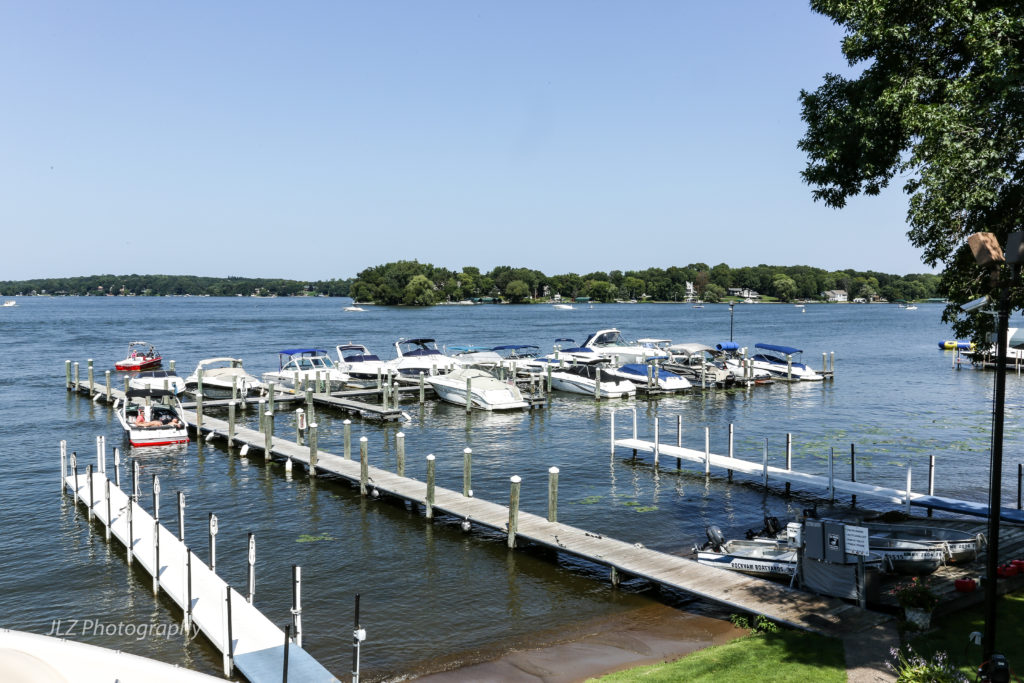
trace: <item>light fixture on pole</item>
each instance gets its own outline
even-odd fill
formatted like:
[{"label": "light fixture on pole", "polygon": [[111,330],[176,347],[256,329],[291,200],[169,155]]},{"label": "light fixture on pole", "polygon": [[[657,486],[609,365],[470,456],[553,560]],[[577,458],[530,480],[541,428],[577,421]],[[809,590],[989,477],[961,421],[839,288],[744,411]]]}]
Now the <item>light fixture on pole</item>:
[{"label": "light fixture on pole", "polygon": [[[993,282],[999,282],[999,297],[996,311],[997,351],[991,443],[989,495],[989,523],[986,568],[983,649],[983,661],[991,662],[995,653],[997,612],[996,605],[997,596],[996,585],[1001,505],[1002,457],[1005,403],[1005,393],[1010,287],[1018,283],[1021,263],[1024,258],[1024,232],[1016,232],[1009,235],[1005,257],[993,233],[975,233],[967,239],[977,264],[989,267],[993,274]],[[960,306],[966,312],[976,311],[989,302],[989,297],[985,296]],[[1010,264],[1010,278],[998,277],[1001,263]]]},{"label": "light fixture on pole", "polygon": [[729,304],[730,318],[730,342],[734,341],[733,340],[733,328],[734,310],[735,302],[731,301]]}]

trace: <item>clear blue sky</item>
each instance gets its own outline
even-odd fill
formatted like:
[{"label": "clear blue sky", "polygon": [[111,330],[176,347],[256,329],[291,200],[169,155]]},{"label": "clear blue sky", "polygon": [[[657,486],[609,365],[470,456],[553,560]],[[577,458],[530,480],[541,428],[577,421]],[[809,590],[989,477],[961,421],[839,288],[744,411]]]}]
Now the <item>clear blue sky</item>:
[{"label": "clear blue sky", "polygon": [[0,5],[0,219],[4,233],[0,279],[115,273],[156,273],[313,279],[349,278],[365,267],[406,258],[450,267],[511,265],[536,268],[549,275],[704,263],[799,265],[905,273],[929,271],[905,237],[906,198],[897,186],[880,197],[856,199],[841,212],[814,203],[801,178],[799,90],[816,88],[826,71],[847,71],[839,50],[840,30],[800,2],[665,2],[419,0],[367,2],[54,2],[40,0]]}]

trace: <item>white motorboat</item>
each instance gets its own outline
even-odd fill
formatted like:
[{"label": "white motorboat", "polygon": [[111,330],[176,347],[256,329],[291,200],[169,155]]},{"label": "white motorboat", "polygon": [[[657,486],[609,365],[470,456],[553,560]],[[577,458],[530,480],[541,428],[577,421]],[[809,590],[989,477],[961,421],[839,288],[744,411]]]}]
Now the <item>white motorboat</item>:
[{"label": "white motorboat", "polygon": [[793,356],[799,356],[803,350],[791,347],[758,343],[754,347],[768,353],[757,353],[749,359],[755,369],[767,371],[775,378],[805,381],[821,381],[823,377],[805,364],[793,360]]},{"label": "white motorboat", "polygon": [[161,365],[162,358],[153,345],[143,341],[131,341],[129,344],[129,350],[126,358],[115,363],[115,369],[121,371],[128,371],[152,369]]},{"label": "white motorboat", "polygon": [[129,378],[128,385],[130,389],[162,389],[171,391],[175,394],[179,394],[186,390],[186,382],[175,371],[155,370],[149,371],[142,371]]},{"label": "white motorboat", "polygon": [[501,364],[503,357],[490,347],[484,347],[472,345],[453,345],[444,347],[446,354],[450,353],[452,357],[464,364],[491,367],[495,367]]},{"label": "white motorboat", "polygon": [[733,385],[736,379],[730,371],[714,364],[711,360],[715,351],[712,347],[698,343],[679,343],[667,347],[670,357],[668,361],[661,364],[663,368],[687,378],[694,385],[714,386],[725,387]]},{"label": "white motorboat", "polygon": [[262,394],[266,389],[264,383],[244,370],[242,359],[227,357],[217,357],[200,360],[194,372],[185,379],[185,389],[191,392],[197,391],[199,386],[199,373],[202,369],[202,392],[204,397],[223,398],[229,398],[235,395],[244,397],[249,394]]},{"label": "white motorboat", "polygon": [[475,367],[462,367],[445,374],[428,377],[426,380],[442,400],[458,405],[466,406],[468,394],[472,408],[491,411],[524,409],[529,407],[529,403],[523,399],[521,392],[512,381],[504,381],[484,369]]},{"label": "white motorboat", "polygon": [[338,358],[337,367],[348,375],[350,385],[363,387],[376,386],[378,382],[383,382],[388,374],[388,365],[375,354],[371,353],[366,346],[352,343],[335,346]]},{"label": "white motorboat", "polygon": [[263,373],[262,380],[265,384],[274,383],[276,387],[293,392],[302,391],[304,386],[308,385],[318,391],[325,387],[329,392],[338,391],[344,388],[350,379],[345,372],[337,368],[324,349],[303,348],[279,350],[279,371]]},{"label": "white motorboat", "polygon": [[693,386],[688,379],[667,369],[658,366],[652,363],[633,363],[623,365],[618,367],[610,366],[602,369],[610,376],[628,381],[639,387],[648,387],[670,392],[686,391]]},{"label": "white motorboat", "polygon": [[748,384],[752,383],[764,384],[773,382],[772,375],[766,370],[754,367],[752,361],[744,357],[746,349],[741,347],[735,342],[730,341],[717,344],[713,352],[721,367],[732,375],[735,383]]},{"label": "white motorboat", "polygon": [[363,312],[366,310],[360,306],[352,305],[353,306],[348,306],[343,309],[346,312]]},{"label": "white motorboat", "polygon": [[611,361],[613,365],[633,363],[643,363],[655,359],[667,359],[668,355],[658,343],[670,340],[647,339],[630,342],[623,339],[619,330],[614,328],[596,331],[583,342],[582,346]]},{"label": "white motorboat", "polygon": [[563,304],[559,303],[557,304],[553,304],[553,308],[559,310],[574,310],[574,307],[570,304]]},{"label": "white motorboat", "polygon": [[636,395],[636,385],[629,381],[610,376],[605,369],[597,365],[567,365],[559,368],[552,368],[550,375],[552,388],[562,391],[593,396],[598,395],[602,398],[621,398]]},{"label": "white motorboat", "polygon": [[152,388],[136,389],[129,388],[124,400],[120,402],[116,414],[132,446],[161,446],[188,443],[189,439],[187,428],[180,402],[172,391]]},{"label": "white motorboat", "polygon": [[[576,346],[574,340],[569,338],[557,338],[555,342],[553,353],[542,356],[537,356],[523,361],[522,366],[529,372],[546,373],[548,366],[553,369],[573,365],[603,365],[608,363],[608,359],[588,348],[581,346]],[[561,343],[569,343],[563,347]]]},{"label": "white motorboat", "polygon": [[17,305],[17,304],[16,300],[10,299],[11,300],[6,300],[2,303],[3,307],[13,307]]},{"label": "white motorboat", "polygon": [[403,376],[416,377],[421,374],[429,376],[440,374],[445,374],[463,365],[461,361],[443,354],[437,348],[435,340],[431,338],[416,338],[412,339],[400,339],[395,342],[396,358],[388,362],[389,366]]}]

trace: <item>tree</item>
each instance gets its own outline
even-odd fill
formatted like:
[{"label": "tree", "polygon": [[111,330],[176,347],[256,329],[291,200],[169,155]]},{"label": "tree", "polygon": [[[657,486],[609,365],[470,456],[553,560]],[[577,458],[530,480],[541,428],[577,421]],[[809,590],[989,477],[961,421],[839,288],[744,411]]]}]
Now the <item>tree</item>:
[{"label": "tree", "polygon": [[771,290],[775,296],[783,301],[788,301],[792,299],[797,291],[797,285],[795,281],[787,275],[783,273],[778,273],[773,277]]},{"label": "tree", "polygon": [[[811,7],[847,29],[841,49],[851,67],[864,67],[855,79],[828,73],[818,90],[801,92],[802,116],[808,130],[798,146],[810,157],[802,178],[813,187],[814,198],[838,209],[856,194],[876,195],[899,175],[910,198],[908,216],[910,242],[923,250],[924,263],[944,266],[940,289],[953,302],[944,310],[943,321],[952,322],[958,335],[979,339],[991,324],[991,316],[963,316],[957,304],[991,292],[997,286],[975,264],[966,246],[966,237],[975,232],[992,231],[1005,247],[1007,234],[1020,227],[1024,216],[1024,93],[1020,87],[1024,40],[1024,8],[1020,3],[995,0],[956,0],[908,3],[903,0],[812,0]],[[1024,294],[1017,287],[1011,303],[1018,309],[1024,302]]]},{"label": "tree", "polygon": [[521,280],[512,280],[505,286],[504,295],[513,303],[520,303],[525,299],[530,297],[530,288],[528,284]]},{"label": "tree", "polygon": [[434,288],[434,284],[424,275],[414,275],[404,289],[402,301],[406,305],[427,306],[434,305],[437,301],[437,296]]}]

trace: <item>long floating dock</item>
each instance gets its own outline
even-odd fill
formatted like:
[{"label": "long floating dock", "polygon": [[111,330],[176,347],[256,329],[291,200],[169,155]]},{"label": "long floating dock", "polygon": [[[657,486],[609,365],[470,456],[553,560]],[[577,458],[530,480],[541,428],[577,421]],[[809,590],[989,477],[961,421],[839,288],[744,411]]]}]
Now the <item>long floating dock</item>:
[{"label": "long floating dock", "polygon": [[231,676],[232,664],[252,683],[279,681],[289,678],[301,681],[338,681],[333,675],[297,644],[286,644],[286,633],[265,617],[256,607],[219,577],[206,563],[188,549],[183,540],[164,526],[106,476],[106,457],[99,458],[95,470],[90,466],[85,473],[79,471],[77,463],[73,463],[68,474],[62,446],[62,490],[70,489],[75,501],[87,508],[89,519],[96,519],[125,546],[129,563],[137,562],[154,580],[154,593],[161,589],[183,610],[186,632],[193,623],[223,655],[225,676]]},{"label": "long floating dock", "polygon": [[[557,510],[548,509],[552,519],[518,510],[519,477],[511,477],[514,504],[506,506],[478,499],[463,493],[436,486],[433,480],[432,456],[428,456],[428,481],[424,482],[369,465],[364,449],[360,448],[359,460],[353,460],[274,436],[270,436],[268,449],[267,434],[205,415],[197,427],[197,413],[186,411],[185,418],[198,437],[207,441],[223,440],[246,451],[262,451],[266,457],[284,459],[288,468],[297,462],[313,475],[329,474],[356,484],[364,495],[384,495],[404,501],[423,509],[428,519],[441,512],[467,522],[507,534],[509,548],[526,541],[610,567],[613,584],[623,575],[635,576],[743,611],[764,615],[773,620],[797,628],[836,637],[863,630],[889,619],[887,615],[871,612],[837,599],[818,596],[765,580],[698,564],[693,560],[664,553],[557,522]],[[404,440],[400,451],[404,460]]]},{"label": "long floating dock", "polygon": [[[655,422],[655,440],[638,439],[634,414],[632,437],[616,439],[615,426],[615,414],[613,412],[611,430],[611,451],[614,456],[615,448],[625,448],[654,455],[654,465],[658,467],[661,456],[702,465],[708,475],[713,468],[760,477],[763,486],[767,488],[770,482],[806,485],[811,491],[823,491],[832,500],[836,493],[870,496],[905,505],[908,511],[910,506],[922,507],[987,518],[989,514],[988,504],[928,494],[914,493],[911,489],[911,469],[907,470],[907,487],[903,489],[879,486],[835,477],[833,458],[829,457],[829,476],[816,475],[768,465],[766,451],[760,464],[734,457],[711,453],[707,446],[708,441],[705,437],[705,450],[698,450],[661,442],[657,418]],[[1000,520],[1024,524],[1024,510],[1000,507]]]}]

